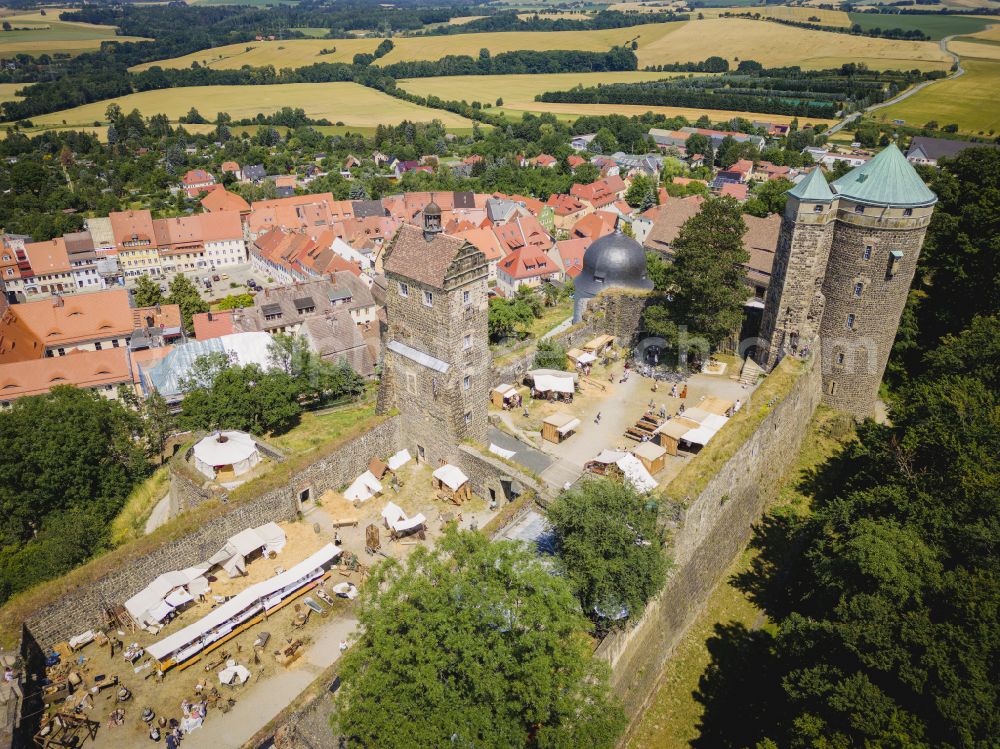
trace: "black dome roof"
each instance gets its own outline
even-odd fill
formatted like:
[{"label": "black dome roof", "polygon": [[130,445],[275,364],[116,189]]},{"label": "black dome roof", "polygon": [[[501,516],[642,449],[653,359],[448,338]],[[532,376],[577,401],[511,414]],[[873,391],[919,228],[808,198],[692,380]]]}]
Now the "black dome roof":
[{"label": "black dome roof", "polygon": [[612,233],[598,239],[589,246],[584,255],[582,271],[575,280],[575,289],[578,294],[593,296],[605,289],[615,287],[642,290],[650,290],[654,285],[647,275],[646,253],[642,246],[635,240],[617,230]]}]

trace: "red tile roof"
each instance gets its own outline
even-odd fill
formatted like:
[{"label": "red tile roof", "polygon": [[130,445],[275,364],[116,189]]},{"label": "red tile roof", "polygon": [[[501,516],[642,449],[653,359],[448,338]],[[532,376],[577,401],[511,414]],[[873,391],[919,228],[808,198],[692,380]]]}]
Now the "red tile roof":
[{"label": "red tile roof", "polygon": [[510,253],[500,262],[498,269],[503,271],[507,275],[516,280],[522,280],[557,272],[554,262],[538,249],[530,246],[524,246]]},{"label": "red tile roof", "polygon": [[220,311],[194,314],[192,318],[196,339],[201,340],[216,338],[234,333],[233,310]]}]

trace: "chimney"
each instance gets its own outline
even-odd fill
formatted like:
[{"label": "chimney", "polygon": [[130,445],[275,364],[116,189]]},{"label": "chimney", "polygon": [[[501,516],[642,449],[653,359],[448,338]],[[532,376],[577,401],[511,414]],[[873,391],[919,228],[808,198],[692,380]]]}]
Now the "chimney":
[{"label": "chimney", "polygon": [[53,307],[60,308],[64,306],[64,300],[61,294],[55,294],[53,298]]},{"label": "chimney", "polygon": [[214,321],[213,320],[213,314],[211,310],[207,312],[207,320],[210,322]]}]

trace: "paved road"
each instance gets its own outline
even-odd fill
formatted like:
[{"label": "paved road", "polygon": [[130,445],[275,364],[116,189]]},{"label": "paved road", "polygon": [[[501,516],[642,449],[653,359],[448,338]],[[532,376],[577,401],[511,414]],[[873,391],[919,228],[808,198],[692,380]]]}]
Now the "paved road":
[{"label": "paved road", "polygon": [[954,79],[964,74],[966,70],[962,67],[959,55],[948,49],[947,44],[956,35],[952,35],[941,39],[939,43],[942,50],[951,57],[957,66],[956,70],[943,78],[922,82],[908,89],[890,100],[869,106],[861,112],[852,113],[830,128],[827,133],[832,135],[854,122],[863,114],[867,114],[879,109],[893,105],[910,97],[927,87],[942,81]]}]

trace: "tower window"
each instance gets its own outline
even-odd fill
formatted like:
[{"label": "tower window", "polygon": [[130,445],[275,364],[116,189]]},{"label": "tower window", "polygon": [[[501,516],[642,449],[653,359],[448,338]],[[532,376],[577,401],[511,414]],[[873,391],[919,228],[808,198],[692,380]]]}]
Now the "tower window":
[{"label": "tower window", "polygon": [[827,391],[829,395],[834,395],[837,389],[837,385],[836,381],[830,381],[827,387]]},{"label": "tower window", "polygon": [[905,208],[903,212],[904,217],[909,217],[913,215],[913,209],[911,208]]},{"label": "tower window", "polygon": [[852,331],[855,327],[855,323],[856,319],[855,314],[851,313],[847,315],[847,328]]},{"label": "tower window", "polygon": [[467,376],[464,377],[463,382],[463,389],[465,390],[469,390],[471,386],[471,377],[467,375]]},{"label": "tower window", "polygon": [[466,426],[470,425],[472,421],[472,416],[471,412],[466,412],[464,415],[464,422]]},{"label": "tower window", "polygon": [[471,303],[471,292],[467,290],[463,292],[463,304],[467,305]]},{"label": "tower window", "polygon": [[816,213],[821,213],[824,207],[820,204],[815,204],[813,207],[813,212]]},{"label": "tower window", "polygon": [[471,334],[466,334],[463,338],[463,350],[469,350],[472,346],[472,338]]},{"label": "tower window", "polygon": [[433,305],[433,293],[428,291],[423,291],[423,305],[430,307]]},{"label": "tower window", "polygon": [[844,363],[845,359],[845,354],[842,352],[838,352],[836,355],[836,361],[838,365],[842,365]]},{"label": "tower window", "polygon": [[400,281],[399,286],[399,292],[400,296],[404,297],[408,297],[409,291],[408,284]]},{"label": "tower window", "polygon": [[856,283],[854,287],[854,295],[856,298],[860,298],[863,288],[863,283]]},{"label": "tower window", "polygon": [[866,245],[864,249],[863,256],[863,260],[869,260],[871,257],[873,248],[872,245]]},{"label": "tower window", "polygon": [[863,205],[859,204],[855,206],[855,213],[862,214],[865,212],[865,208]]}]

